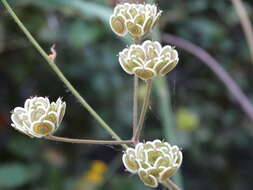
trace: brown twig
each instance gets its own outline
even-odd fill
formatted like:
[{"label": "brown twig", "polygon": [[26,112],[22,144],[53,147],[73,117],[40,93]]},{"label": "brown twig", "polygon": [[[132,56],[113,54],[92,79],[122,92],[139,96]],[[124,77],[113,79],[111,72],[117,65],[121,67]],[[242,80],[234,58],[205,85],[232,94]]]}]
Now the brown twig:
[{"label": "brown twig", "polygon": [[132,139],[132,142],[134,142],[138,141],[141,134],[141,133],[145,119],[145,118],[148,108],[150,100],[151,91],[152,85],[152,80],[150,79],[146,81],[146,87],[147,85],[146,90],[145,97],[143,103],[140,115],[140,119],[139,119],[137,127]]},{"label": "brown twig", "polygon": [[132,141],[130,140],[124,140],[120,141],[112,140],[97,140],[81,139],[75,139],[63,137],[53,136],[46,136],[45,138],[49,140],[61,142],[71,143],[82,144],[92,144],[109,145],[117,145],[128,144],[132,144]]},{"label": "brown twig", "polygon": [[247,43],[249,47],[251,58],[253,64],[253,28],[251,24],[250,19],[247,13],[247,11],[244,6],[242,0],[231,0],[236,11],[242,26],[246,39]]},{"label": "brown twig", "polygon": [[253,121],[253,107],[251,103],[247,97],[242,91],[241,89],[231,77],[222,67],[216,59],[214,58],[203,49],[199,47],[188,41],[176,36],[169,34],[163,34],[162,36],[162,40],[184,50],[190,53],[195,56],[199,59],[214,72],[214,73],[223,83],[234,97],[248,117]]},{"label": "brown twig", "polygon": [[138,122],[138,90],[139,88],[138,89],[139,84],[138,86],[139,81],[138,83],[139,80],[137,76],[134,76],[134,88],[133,92],[134,90],[133,95],[133,135],[136,131]]},{"label": "brown twig", "polygon": [[[133,92],[133,137],[137,129],[138,121],[138,98],[139,84],[139,80],[138,76],[134,76],[134,83],[133,87],[134,85]],[[134,44],[139,44],[142,42],[138,39],[137,38],[133,39]]]}]

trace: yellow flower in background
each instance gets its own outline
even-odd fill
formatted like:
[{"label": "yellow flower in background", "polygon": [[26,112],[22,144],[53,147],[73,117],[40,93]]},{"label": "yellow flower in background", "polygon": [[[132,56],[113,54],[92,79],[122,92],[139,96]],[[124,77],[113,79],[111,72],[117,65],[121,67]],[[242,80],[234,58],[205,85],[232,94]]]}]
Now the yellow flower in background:
[{"label": "yellow flower in background", "polygon": [[108,167],[106,163],[100,160],[94,160],[96,161],[92,161],[90,166],[89,170],[85,171],[77,181],[71,189],[76,190],[95,190],[99,188],[97,187],[103,184],[105,179],[104,176],[105,172],[106,172]]},{"label": "yellow flower in background", "polygon": [[50,102],[48,98],[40,97],[32,97],[25,101],[24,107],[16,107],[13,111],[11,117],[12,122],[11,126],[21,132],[31,137],[35,137],[40,138],[51,134],[55,132],[60,125],[64,116],[66,107],[66,103],[62,101],[59,97],[56,102]]},{"label": "yellow flower in background", "polygon": [[120,52],[119,55],[119,62],[124,71],[130,74],[134,74],[140,78],[144,80],[151,79],[156,76],[164,76],[173,69],[174,69],[177,64],[179,60],[178,53],[174,48],[168,45],[162,47],[158,41],[152,41],[148,40],[140,45],[136,45],[134,44]]},{"label": "yellow flower in background", "polygon": [[114,8],[114,12],[112,16],[110,18],[110,25],[112,29],[116,34],[120,36],[124,36],[129,33],[132,37],[139,38],[145,35],[151,31],[157,23],[161,15],[162,11],[159,11],[156,5],[146,4],[133,4],[125,3],[123,4],[119,4]]},{"label": "yellow flower in background", "polygon": [[172,146],[166,142],[162,142],[159,140],[152,141],[148,141],[144,143],[139,143],[133,148],[128,148],[123,155],[122,160],[125,167],[130,173],[138,174],[143,183],[148,186],[153,187],[157,187],[159,182],[163,183],[162,182],[169,179],[173,174],[175,174],[178,169],[181,165],[183,157],[181,152],[177,145]]},{"label": "yellow flower in background", "polygon": [[98,160],[94,161],[93,161],[91,165],[91,168],[86,172],[84,176],[86,180],[90,183],[95,184],[102,184],[104,180],[104,176],[103,176],[107,169],[107,164],[102,161]]},{"label": "yellow flower in background", "polygon": [[182,108],[176,112],[176,122],[179,129],[187,131],[191,131],[197,128],[198,128],[200,122],[199,119],[198,115],[194,112],[188,109]]}]

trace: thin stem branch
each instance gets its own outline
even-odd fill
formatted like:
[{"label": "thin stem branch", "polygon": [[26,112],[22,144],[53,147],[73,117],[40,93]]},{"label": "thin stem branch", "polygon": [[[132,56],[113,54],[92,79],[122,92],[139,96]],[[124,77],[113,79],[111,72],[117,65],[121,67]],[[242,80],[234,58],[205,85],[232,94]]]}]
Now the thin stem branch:
[{"label": "thin stem branch", "polygon": [[[136,132],[138,123],[138,96],[139,84],[139,80],[137,76],[134,76],[134,85],[133,100],[133,136]],[[134,38],[133,41],[136,44],[140,44],[140,40],[136,38]]]},{"label": "thin stem branch", "polygon": [[236,11],[242,26],[246,39],[247,43],[249,47],[251,58],[253,64],[253,28],[246,10],[244,5],[243,4],[242,0],[231,0],[234,7]]},{"label": "thin stem branch", "polygon": [[163,41],[175,45],[175,46],[184,50],[190,53],[195,56],[199,59],[214,72],[214,73],[221,81],[226,87],[230,93],[234,96],[235,100],[238,102],[242,109],[249,118],[253,121],[253,107],[250,101],[240,88],[228,73],[222,67],[220,63],[203,49],[193,44],[192,43],[181,38],[170,34],[163,34],[162,37]]},{"label": "thin stem branch", "polygon": [[138,122],[138,86],[139,80],[137,76],[134,76],[134,85],[133,100],[133,135],[136,131]]},{"label": "thin stem branch", "polygon": [[139,121],[138,124],[135,134],[134,134],[132,139],[134,142],[139,140],[145,119],[146,114],[148,109],[150,97],[152,84],[152,80],[150,79],[146,81],[146,91],[143,104],[142,107],[142,108]]},{"label": "thin stem branch", "polygon": [[[72,85],[59,69],[52,59],[50,59],[46,52],[45,52],[35,39],[23,24],[17,16],[9,5],[6,0],[1,0],[3,4],[14,20],[20,28],[24,33],[28,39],[48,63],[51,68],[57,75],[60,79],[66,86],[74,96],[75,96],[85,109],[89,110],[88,111],[100,124],[115,140],[121,141],[121,139],[105,122],[92,108],[84,99]],[[126,147],[125,144],[124,147]]]},{"label": "thin stem branch", "polygon": [[170,190],[181,190],[178,186],[169,179],[165,181],[164,180],[162,184]]},{"label": "thin stem branch", "polygon": [[128,144],[132,144],[132,141],[130,140],[115,141],[113,140],[98,140],[82,139],[75,139],[62,137],[54,136],[49,136],[45,137],[46,139],[54,141],[70,143],[83,144],[92,144],[109,145],[117,145]]}]

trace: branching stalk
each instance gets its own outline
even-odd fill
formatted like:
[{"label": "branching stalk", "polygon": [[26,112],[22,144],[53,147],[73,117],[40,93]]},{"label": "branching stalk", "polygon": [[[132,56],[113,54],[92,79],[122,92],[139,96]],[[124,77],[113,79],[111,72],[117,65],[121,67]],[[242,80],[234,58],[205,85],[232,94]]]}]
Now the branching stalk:
[{"label": "branching stalk", "polygon": [[46,139],[54,141],[70,143],[83,144],[91,144],[108,145],[119,145],[126,144],[130,144],[133,142],[130,140],[124,140],[120,141],[108,140],[98,140],[82,139],[75,139],[62,137],[54,136],[48,136],[44,138],[46,138]]},{"label": "branching stalk", "polygon": [[[23,24],[9,5],[6,0],[1,0],[3,4],[14,20],[20,28],[24,33],[28,39],[48,63],[51,68],[70,91],[78,100],[82,105],[100,124],[112,137],[113,138],[118,141],[121,141],[121,139],[110,127],[93,109],[84,99],[63,74],[57,66],[52,59],[50,59],[46,52],[45,52],[35,39]],[[126,148],[128,146],[124,145],[122,145]]]},{"label": "branching stalk", "polygon": [[145,119],[146,114],[148,109],[150,97],[152,84],[152,80],[150,79],[148,80],[147,80],[146,84],[147,86],[145,95],[143,104],[141,112],[140,117],[137,128],[135,134],[134,134],[132,139],[134,142],[139,140],[140,135],[142,130]]},{"label": "branching stalk", "polygon": [[[138,123],[138,96],[139,84],[139,80],[137,76],[134,76],[134,82],[133,103],[133,136],[136,132]],[[133,42],[136,44],[140,44],[140,40],[138,39],[133,39]]]}]

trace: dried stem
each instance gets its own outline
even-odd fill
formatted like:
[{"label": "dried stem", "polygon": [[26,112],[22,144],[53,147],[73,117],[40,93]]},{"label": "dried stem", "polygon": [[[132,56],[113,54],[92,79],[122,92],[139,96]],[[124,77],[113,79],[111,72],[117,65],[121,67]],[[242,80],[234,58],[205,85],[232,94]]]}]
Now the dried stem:
[{"label": "dried stem", "polygon": [[81,139],[75,139],[62,137],[54,136],[49,136],[45,137],[46,139],[54,141],[70,143],[83,144],[92,144],[109,145],[117,145],[128,144],[132,144],[132,141],[130,140],[115,141],[113,140],[109,141],[111,140],[97,140]]},{"label": "dried stem", "polygon": [[134,86],[133,101],[133,135],[136,131],[138,122],[138,86],[139,80],[137,76],[134,76]]},{"label": "dried stem", "polygon": [[247,13],[247,11],[244,6],[242,0],[231,0],[236,11],[239,17],[243,30],[245,34],[247,43],[249,47],[251,58],[253,64],[253,28],[251,24],[250,19]]},{"label": "dried stem", "polygon": [[223,83],[234,97],[248,117],[253,121],[253,107],[251,103],[247,97],[243,92],[241,89],[232,78],[222,67],[218,61],[216,60],[203,49],[193,44],[192,43],[181,38],[170,34],[163,34],[162,37],[163,41],[174,45],[190,53],[195,56],[199,59],[213,71],[214,73]]},{"label": "dried stem", "polygon": [[141,134],[141,130],[142,130],[145,119],[146,114],[148,109],[150,97],[152,84],[152,80],[150,79],[146,81],[146,86],[147,86],[145,95],[143,104],[141,112],[140,117],[136,131],[134,134],[132,139],[134,142],[139,140],[140,134]]},{"label": "dried stem", "polygon": [[[137,129],[138,121],[138,94],[139,84],[139,80],[137,76],[134,76],[134,82],[133,103],[133,135],[134,135]],[[132,41],[136,44],[140,44],[140,40],[136,38]]]},{"label": "dried stem", "polygon": [[164,180],[162,184],[170,190],[181,190],[178,186],[169,179],[165,181]]},{"label": "dried stem", "polygon": [[[57,75],[60,79],[66,86],[74,96],[75,96],[85,109],[89,110],[88,111],[100,124],[115,140],[121,141],[121,139],[110,127],[93,109],[84,99],[63,74],[54,62],[47,54],[42,48],[31,34],[26,28],[17,16],[9,5],[6,0],[1,0],[3,4],[14,20],[20,28],[24,33],[28,39],[48,63],[51,68]],[[128,146],[124,145],[122,145],[126,148]]]}]

